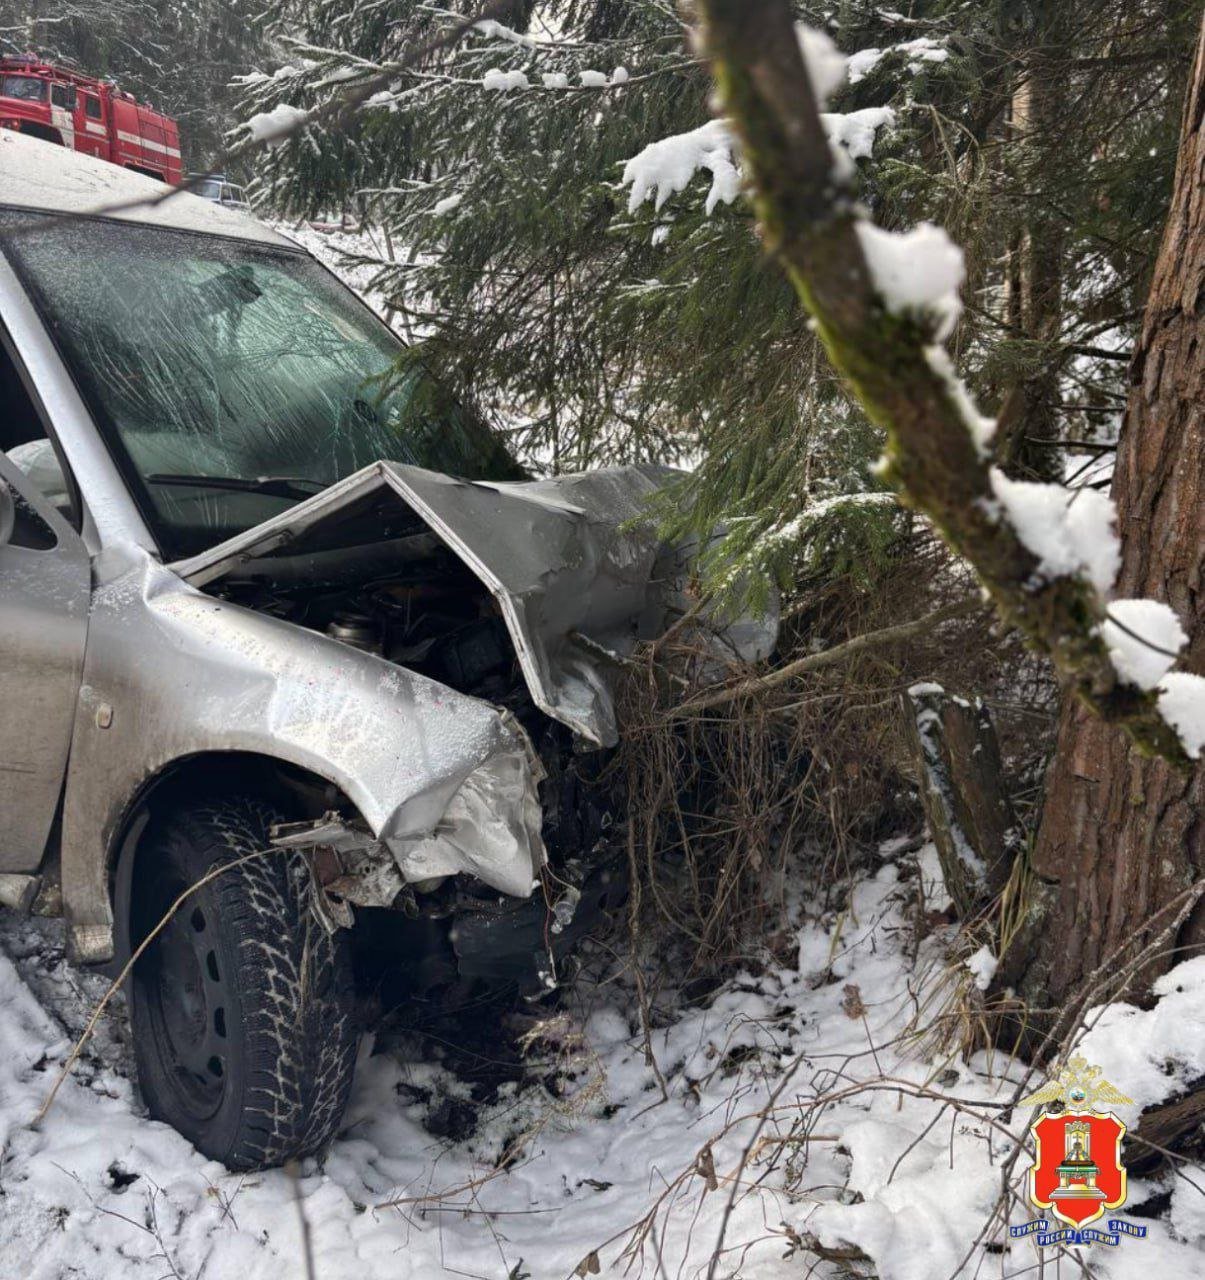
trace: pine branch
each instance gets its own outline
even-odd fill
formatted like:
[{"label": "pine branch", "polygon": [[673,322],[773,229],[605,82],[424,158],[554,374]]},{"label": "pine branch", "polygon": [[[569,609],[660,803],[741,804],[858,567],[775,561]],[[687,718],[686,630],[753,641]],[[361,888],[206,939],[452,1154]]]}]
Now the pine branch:
[{"label": "pine branch", "polygon": [[795,33],[789,0],[697,0],[703,36],[723,106],[741,135],[766,249],[780,260],[812,318],[831,359],[873,421],[887,433],[884,474],[906,502],[927,514],[955,551],[969,560],[1003,617],[1020,628],[1035,648],[1049,655],[1071,689],[1097,716],[1122,728],[1142,753],[1162,757],[1181,770],[1191,765],[1178,736],[1159,714],[1156,696],[1119,680],[1098,629],[1105,619],[1104,603],[1089,582],[1079,575],[1042,579],[1038,562],[1008,520],[1000,518],[989,479],[989,466],[970,430],[958,389],[929,359],[936,336],[920,317],[890,312],[871,277],[855,227],[858,214],[831,155]]}]

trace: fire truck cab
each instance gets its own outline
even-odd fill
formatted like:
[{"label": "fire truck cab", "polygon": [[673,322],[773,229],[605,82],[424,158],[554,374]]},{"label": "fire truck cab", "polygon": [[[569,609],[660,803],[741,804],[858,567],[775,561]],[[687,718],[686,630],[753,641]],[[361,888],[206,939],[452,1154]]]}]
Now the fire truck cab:
[{"label": "fire truck cab", "polygon": [[108,81],[96,80],[27,56],[0,58],[0,125],[122,166],[176,186],[183,180],[178,126],[174,120],[143,105]]}]

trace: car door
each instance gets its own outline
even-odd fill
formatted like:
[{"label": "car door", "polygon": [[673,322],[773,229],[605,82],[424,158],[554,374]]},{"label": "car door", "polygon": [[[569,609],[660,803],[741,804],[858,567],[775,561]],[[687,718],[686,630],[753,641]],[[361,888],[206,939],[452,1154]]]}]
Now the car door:
[{"label": "car door", "polygon": [[52,82],[50,91],[51,99],[50,117],[52,126],[58,130],[66,147],[74,151],[76,144],[76,133],[75,116],[77,95],[74,86],[59,82]]},{"label": "car door", "polygon": [[[76,704],[81,684],[90,595],[90,561],[81,539],[4,451],[0,449],[0,482],[15,499],[15,521],[11,532],[0,547],[0,872],[31,872],[38,867],[52,826],[65,775]],[[0,361],[8,359],[0,346]]]}]

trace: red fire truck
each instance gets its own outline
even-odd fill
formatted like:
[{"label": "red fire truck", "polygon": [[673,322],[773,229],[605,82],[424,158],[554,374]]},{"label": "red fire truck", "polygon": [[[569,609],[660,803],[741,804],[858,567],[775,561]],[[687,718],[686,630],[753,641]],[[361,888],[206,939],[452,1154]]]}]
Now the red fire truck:
[{"label": "red fire truck", "polygon": [[94,79],[48,64],[31,55],[22,57],[0,57],[0,126],[39,137],[151,176],[176,186],[182,181],[181,154],[177,122],[136,102],[131,94],[118,90],[112,82]]}]

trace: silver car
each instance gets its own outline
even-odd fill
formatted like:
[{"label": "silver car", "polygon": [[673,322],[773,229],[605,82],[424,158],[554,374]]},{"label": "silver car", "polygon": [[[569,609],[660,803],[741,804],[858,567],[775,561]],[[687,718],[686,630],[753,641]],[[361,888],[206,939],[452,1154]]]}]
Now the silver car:
[{"label": "silver car", "polygon": [[[530,992],[552,985],[564,949],[625,891],[611,858],[612,787],[599,778],[617,734],[611,684],[625,654],[682,608],[683,556],[636,522],[665,473],[631,467],[540,481],[526,479],[493,435],[415,364],[386,327],[330,273],[287,239],[234,212],[120,170],[8,132],[0,145],[0,902],[64,916],[73,959],[115,968],[140,948],[128,991],[140,1082],[147,1108],[232,1168],[255,1168],[320,1150],[338,1128],[357,1046],[353,999],[362,954],[387,950],[421,990],[503,978]],[[746,658],[766,652],[772,626],[732,637]]]}]

